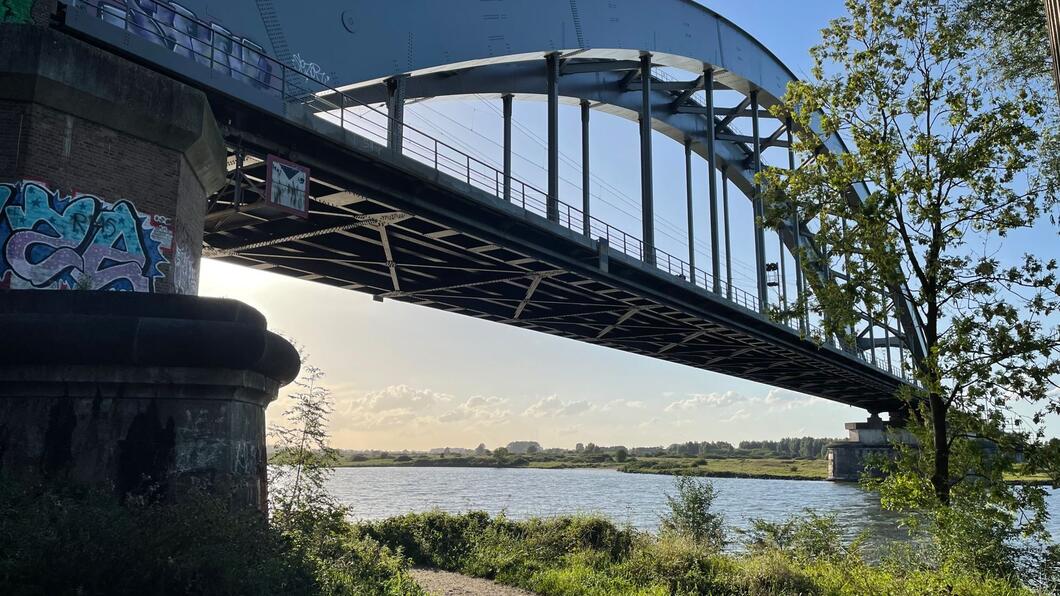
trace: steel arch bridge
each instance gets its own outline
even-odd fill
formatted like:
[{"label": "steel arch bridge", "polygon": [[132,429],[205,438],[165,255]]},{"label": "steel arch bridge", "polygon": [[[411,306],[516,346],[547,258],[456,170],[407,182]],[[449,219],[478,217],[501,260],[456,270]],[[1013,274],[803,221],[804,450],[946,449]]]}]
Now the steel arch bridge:
[{"label": "steel arch bridge", "polygon": [[[907,358],[923,356],[923,334],[904,285],[878,289],[890,306],[885,320],[863,319],[851,344],[821,334],[806,312],[772,321],[764,229],[755,223],[755,287],[750,292],[732,285],[727,192],[731,186],[749,199],[757,216],[764,210],[755,178],[767,149],[787,150],[789,167],[795,167],[790,123],[777,121],[769,112],[795,77],[769,50],[727,19],[689,0],[546,0],[406,0],[399,4],[360,0],[182,0],[68,0],[62,27],[203,89],[230,145],[230,183],[209,202],[203,255],[292,276],[550,333],[784,387],[878,412],[901,409],[895,394],[906,380]],[[653,129],[685,146],[687,169],[696,154],[708,163],[708,196],[696,199],[688,182],[689,230],[694,202],[703,201],[709,212],[710,264],[697,266],[693,247],[683,259],[656,248],[651,154]],[[641,171],[641,230],[638,236],[591,215],[587,145],[592,110],[638,121]],[[430,97],[501,97],[504,123],[503,166],[496,168],[404,123],[404,105]],[[541,190],[513,176],[511,166],[513,102],[533,98],[547,102],[547,182]],[[844,279],[815,238],[810,222],[792,219],[775,231],[795,267],[797,294]],[[261,197],[268,153],[311,167],[309,216],[302,218],[271,208]],[[582,117],[583,189],[578,206],[559,200],[559,104],[579,104]],[[820,151],[845,152],[841,138],[822,138]],[[856,184],[848,198],[857,205],[868,191]]]}]

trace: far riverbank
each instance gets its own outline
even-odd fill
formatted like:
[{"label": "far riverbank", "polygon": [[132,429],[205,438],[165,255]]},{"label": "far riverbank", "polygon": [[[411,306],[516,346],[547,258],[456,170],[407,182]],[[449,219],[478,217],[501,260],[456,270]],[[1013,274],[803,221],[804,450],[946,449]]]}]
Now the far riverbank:
[{"label": "far riverbank", "polygon": [[793,480],[825,480],[827,473],[826,462],[822,459],[737,458],[648,457],[642,458],[631,458],[624,462],[603,461],[599,462],[543,460],[517,456],[501,460],[493,457],[473,457],[405,456],[400,455],[392,457],[364,459],[360,461],[342,461],[335,467],[428,467],[483,468],[576,469],[601,469],[638,474],[689,475],[709,477]]},{"label": "far riverbank", "polygon": [[[671,456],[631,458],[624,462],[605,461],[597,462],[536,459],[532,456],[514,456],[504,459],[488,457],[421,455],[414,456],[398,455],[391,457],[340,461],[335,468],[384,467],[506,468],[520,468],[558,470],[569,469],[602,469],[634,474],[685,475],[703,477],[778,480],[827,481],[827,462],[823,459],[751,458],[700,458]],[[1047,486],[1051,483],[1043,475],[1033,476],[1012,475],[1008,480],[1013,483]]]}]

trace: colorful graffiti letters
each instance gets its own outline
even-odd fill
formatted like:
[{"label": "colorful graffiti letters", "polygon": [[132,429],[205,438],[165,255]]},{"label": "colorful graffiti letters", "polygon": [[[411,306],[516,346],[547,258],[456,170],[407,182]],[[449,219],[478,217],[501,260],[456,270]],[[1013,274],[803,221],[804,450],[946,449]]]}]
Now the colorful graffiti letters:
[{"label": "colorful graffiti letters", "polygon": [[91,195],[62,196],[41,183],[26,180],[13,183],[0,183],[0,288],[117,290],[147,292],[153,291],[155,279],[163,277],[158,265],[171,261],[166,257],[172,253],[172,232],[165,218],[140,214],[131,202],[122,200],[112,204]]},{"label": "colorful graffiti letters", "polygon": [[261,88],[279,91],[281,84],[262,47],[248,39],[237,37],[220,25],[201,23],[193,12],[175,2],[165,2],[154,0],[98,0],[98,17],[105,22],[127,29],[134,34],[153,43],[164,46],[176,54],[189,58],[235,79],[253,84]]}]

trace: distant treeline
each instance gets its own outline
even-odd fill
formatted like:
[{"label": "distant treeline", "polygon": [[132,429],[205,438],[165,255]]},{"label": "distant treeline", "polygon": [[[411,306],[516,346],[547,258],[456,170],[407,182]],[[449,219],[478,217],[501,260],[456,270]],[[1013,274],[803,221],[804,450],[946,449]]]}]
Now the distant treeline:
[{"label": "distant treeline", "polygon": [[639,458],[664,457],[783,459],[820,459],[826,456],[826,446],[838,439],[806,437],[789,437],[776,440],[742,441],[736,445],[723,441],[712,441],[675,443],[668,446],[642,447],[608,446],[578,443],[575,449],[543,448],[535,441],[519,441],[491,450],[480,444],[476,449],[458,448],[437,448],[429,452],[423,451],[336,450],[340,461],[363,462],[375,459],[393,459],[395,463],[415,463],[419,465],[489,465],[498,459],[508,463],[507,459],[514,457],[525,461],[590,463],[623,462],[630,457]]},{"label": "distant treeline", "polygon": [[826,446],[837,440],[832,438],[796,437],[787,437],[777,440],[751,441],[741,441],[735,448],[730,442],[720,441],[689,442],[671,444],[666,450],[667,454],[687,456],[710,457],[771,457],[816,459],[825,457]]}]

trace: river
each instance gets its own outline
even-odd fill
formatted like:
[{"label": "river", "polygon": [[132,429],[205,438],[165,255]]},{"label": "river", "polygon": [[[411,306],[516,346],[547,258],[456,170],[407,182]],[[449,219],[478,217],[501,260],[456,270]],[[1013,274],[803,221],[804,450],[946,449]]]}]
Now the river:
[{"label": "river", "polygon": [[[436,509],[456,513],[480,509],[494,515],[504,513],[513,519],[579,513],[599,513],[621,524],[629,524],[641,530],[655,531],[666,506],[665,494],[673,492],[673,477],[659,475],[629,474],[600,469],[566,469],[560,470],[489,468],[383,467],[379,468],[337,468],[328,488],[334,497],[349,507],[355,520],[374,520],[407,513]],[[809,508],[822,512],[835,512],[844,528],[854,532],[866,529],[879,538],[899,537],[896,515],[881,510],[872,495],[851,484],[809,481],[712,478],[718,493],[716,508],[731,528],[746,528],[750,519],[780,520]],[[1060,491],[1052,490],[1048,498],[1048,507],[1053,516],[1049,523],[1053,536],[1060,538]]]}]

